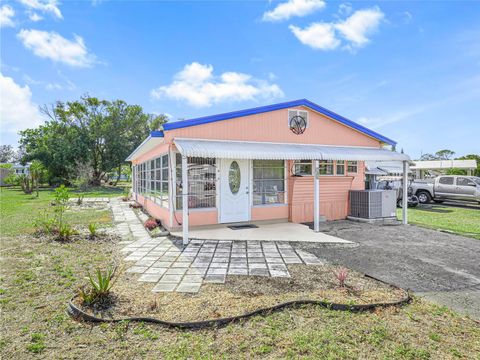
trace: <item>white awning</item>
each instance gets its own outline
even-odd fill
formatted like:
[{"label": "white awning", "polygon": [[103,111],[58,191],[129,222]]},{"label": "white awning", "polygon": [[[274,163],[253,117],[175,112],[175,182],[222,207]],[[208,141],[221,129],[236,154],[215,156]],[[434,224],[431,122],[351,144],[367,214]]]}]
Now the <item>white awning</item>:
[{"label": "white awning", "polygon": [[173,140],[181,154],[190,157],[206,157],[217,158],[240,159],[279,160],[350,160],[354,161],[373,160],[386,160],[406,161],[411,160],[407,155],[384,149],[377,148],[337,146],[306,144],[279,143],[259,142],[251,142],[218,140],[188,139],[181,138]]}]

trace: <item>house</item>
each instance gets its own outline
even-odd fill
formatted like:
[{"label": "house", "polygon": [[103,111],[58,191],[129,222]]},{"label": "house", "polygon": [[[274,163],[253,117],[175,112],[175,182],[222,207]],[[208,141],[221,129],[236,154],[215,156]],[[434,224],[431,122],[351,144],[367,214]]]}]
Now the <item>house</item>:
[{"label": "house", "polygon": [[[155,131],[126,159],[133,163],[133,191],[135,199],[153,216],[159,219],[170,230],[183,229],[184,243],[188,242],[188,227],[229,223],[238,223],[266,221],[314,222],[314,227],[317,232],[321,215],[328,220],[346,219],[348,212],[348,202],[349,190],[365,189],[365,160],[402,161],[404,168],[408,168],[408,156],[384,148],[396,145],[394,141],[305,99],[164,124],[163,131]],[[406,211],[402,221],[407,222]]]}]

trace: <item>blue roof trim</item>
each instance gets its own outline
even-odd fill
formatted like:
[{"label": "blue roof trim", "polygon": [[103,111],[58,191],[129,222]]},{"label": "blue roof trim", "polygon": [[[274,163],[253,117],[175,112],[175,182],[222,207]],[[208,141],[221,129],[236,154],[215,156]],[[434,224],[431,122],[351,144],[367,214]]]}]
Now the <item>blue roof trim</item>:
[{"label": "blue roof trim", "polygon": [[153,137],[164,137],[164,132],[159,130],[155,130],[157,131],[151,131],[150,136]]},{"label": "blue roof trim", "polygon": [[246,116],[293,107],[302,106],[306,106],[343,124],[361,132],[383,142],[393,146],[397,144],[395,141],[350,120],[316,104],[306,99],[301,99],[292,101],[275,104],[242,110],[220,114],[180,121],[163,124],[164,131],[205,124],[224,120]]}]

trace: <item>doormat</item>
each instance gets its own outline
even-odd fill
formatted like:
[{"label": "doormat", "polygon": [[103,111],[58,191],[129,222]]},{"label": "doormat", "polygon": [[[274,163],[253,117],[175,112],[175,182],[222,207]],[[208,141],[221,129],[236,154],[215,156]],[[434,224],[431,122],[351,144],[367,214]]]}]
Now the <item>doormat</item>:
[{"label": "doormat", "polygon": [[254,228],[258,228],[258,226],[251,224],[247,224],[243,225],[232,225],[227,227],[233,230],[238,230]]}]

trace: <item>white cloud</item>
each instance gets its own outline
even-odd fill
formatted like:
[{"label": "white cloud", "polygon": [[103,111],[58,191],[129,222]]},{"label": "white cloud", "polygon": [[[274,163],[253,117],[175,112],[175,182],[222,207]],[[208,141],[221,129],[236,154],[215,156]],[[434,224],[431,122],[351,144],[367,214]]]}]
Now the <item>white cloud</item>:
[{"label": "white cloud", "polygon": [[43,19],[43,17],[34,12],[29,15],[29,19],[34,22],[37,22]]},{"label": "white cloud", "polygon": [[315,49],[327,50],[331,50],[336,48],[341,44],[340,40],[336,38],[334,26],[329,23],[314,23],[304,29],[302,29],[296,26],[290,25],[289,28],[298,39],[302,43]]},{"label": "white cloud", "polygon": [[61,62],[74,67],[91,67],[95,62],[95,56],[88,51],[83,40],[80,36],[74,35],[74,40],[68,40],[57,33],[37,30],[28,30],[22,29],[17,35],[25,47],[33,51],[35,55],[44,58],[48,58],[56,62]]},{"label": "white cloud", "polygon": [[40,113],[36,104],[31,101],[32,94],[30,88],[26,85],[23,87],[18,84],[10,77],[5,76],[0,73],[0,92],[2,100],[0,104],[0,118],[1,120],[2,134],[12,136],[20,130],[37,126],[42,123]]},{"label": "white cloud", "polygon": [[377,7],[373,7],[373,8],[356,11],[344,21],[336,24],[335,27],[348,42],[354,46],[361,47],[370,41],[367,36],[375,31],[384,17],[383,12]]},{"label": "white cloud", "polygon": [[171,84],[159,87],[151,91],[151,97],[155,99],[168,98],[185,101],[193,106],[204,107],[225,101],[238,101],[255,100],[259,98],[276,98],[284,95],[279,86],[266,80],[256,79],[247,74],[235,72],[225,72],[218,76],[213,76],[213,65],[205,65],[195,62],[185,65],[183,69],[175,75]]},{"label": "white cloud", "polygon": [[14,9],[9,5],[3,5],[0,9],[0,27],[13,27],[15,24],[13,20],[15,13]]},{"label": "white cloud", "polygon": [[315,49],[326,50],[332,50],[337,48],[342,42],[340,37],[344,38],[345,48],[349,49],[363,47],[369,42],[368,36],[376,30],[384,17],[383,12],[377,7],[355,11],[352,15],[342,21],[334,22],[313,23],[303,29],[293,25],[289,27],[292,32],[302,43]]},{"label": "white cloud", "polygon": [[19,0],[24,6],[31,10],[36,10],[45,13],[49,13],[55,17],[59,19],[63,19],[63,16],[58,6],[58,0]]},{"label": "white cloud", "polygon": [[325,2],[322,0],[289,0],[289,1],[282,3],[278,5],[272,10],[264,13],[262,19],[265,21],[274,21],[287,20],[294,16],[302,17],[312,13],[325,7]]}]

